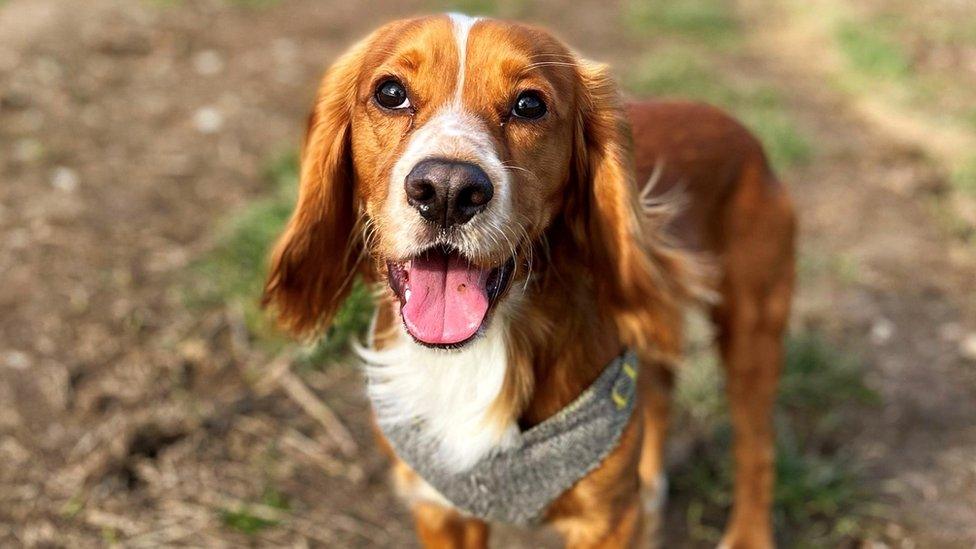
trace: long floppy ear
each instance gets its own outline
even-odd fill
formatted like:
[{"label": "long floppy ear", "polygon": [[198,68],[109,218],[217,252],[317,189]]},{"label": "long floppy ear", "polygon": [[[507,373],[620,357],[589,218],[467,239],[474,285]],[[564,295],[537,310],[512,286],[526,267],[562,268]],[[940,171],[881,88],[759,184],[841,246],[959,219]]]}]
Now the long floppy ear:
[{"label": "long floppy ear", "polygon": [[591,272],[600,308],[605,307],[613,319],[623,342],[645,357],[675,359],[681,352],[682,305],[690,293],[687,284],[692,283],[693,263],[668,241],[663,226],[667,212],[642,207],[634,180],[631,135],[615,84],[605,66],[580,60],[578,64],[579,84],[579,112],[575,133],[573,179],[567,207],[567,222],[579,254]]},{"label": "long floppy ear", "polygon": [[328,71],[322,81],[310,116],[301,158],[299,197],[294,211],[273,253],[261,303],[275,310],[279,324],[297,336],[311,335],[329,323],[350,290],[361,252],[361,239],[355,230],[358,216],[351,156],[351,112],[356,96],[356,87],[363,56],[372,38],[367,38],[343,55]]}]

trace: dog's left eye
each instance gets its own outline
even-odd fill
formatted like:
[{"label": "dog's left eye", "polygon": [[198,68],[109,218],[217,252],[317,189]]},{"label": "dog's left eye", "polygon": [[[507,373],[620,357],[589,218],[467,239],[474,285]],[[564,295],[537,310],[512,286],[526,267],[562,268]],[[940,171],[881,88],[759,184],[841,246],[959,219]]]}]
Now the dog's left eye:
[{"label": "dog's left eye", "polygon": [[405,87],[399,82],[391,79],[383,82],[377,86],[374,96],[378,104],[383,107],[388,109],[397,110],[410,107],[410,104]]},{"label": "dog's left eye", "polygon": [[529,119],[538,119],[547,113],[547,106],[538,92],[529,90],[521,93],[517,98],[512,108],[512,114],[517,117]]}]

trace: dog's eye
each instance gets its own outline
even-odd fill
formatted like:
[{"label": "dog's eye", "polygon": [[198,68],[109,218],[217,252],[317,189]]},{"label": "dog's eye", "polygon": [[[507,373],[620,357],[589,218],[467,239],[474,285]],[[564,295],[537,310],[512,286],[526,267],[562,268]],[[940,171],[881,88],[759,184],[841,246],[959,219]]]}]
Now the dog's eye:
[{"label": "dog's eye", "polygon": [[391,79],[383,81],[376,89],[374,96],[378,104],[384,108],[396,110],[410,107],[410,104],[405,87],[399,82]]},{"label": "dog's eye", "polygon": [[529,119],[537,119],[543,116],[548,111],[545,103],[538,92],[529,90],[521,93],[516,100],[512,110],[512,114],[517,117]]}]

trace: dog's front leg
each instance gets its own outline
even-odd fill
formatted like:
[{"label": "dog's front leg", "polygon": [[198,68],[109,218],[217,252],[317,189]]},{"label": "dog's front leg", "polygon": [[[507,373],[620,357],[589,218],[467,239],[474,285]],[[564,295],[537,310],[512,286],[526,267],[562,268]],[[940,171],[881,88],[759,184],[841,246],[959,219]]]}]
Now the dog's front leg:
[{"label": "dog's front leg", "polygon": [[723,279],[719,285],[723,297],[712,313],[718,329],[718,340],[727,377],[726,388],[734,431],[734,496],[732,512],[720,547],[724,549],[769,549],[775,546],[771,516],[775,479],[775,438],[773,417],[778,381],[784,358],[783,339],[789,316],[795,276],[794,257],[795,221],[789,199],[771,180],[751,176],[748,172],[743,177],[727,218],[734,221],[723,229],[727,247],[723,254]]},{"label": "dog's front leg", "polygon": [[653,546],[652,541],[645,529],[645,513],[641,498],[641,482],[639,472],[640,451],[643,440],[643,417],[636,413],[624,431],[616,448],[604,459],[603,463],[556,500],[549,510],[547,519],[563,537],[568,549],[613,548],[644,548]]},{"label": "dog's front leg", "polygon": [[457,511],[449,506],[448,502],[400,459],[396,457],[384,439],[380,439],[381,445],[393,459],[392,480],[398,494],[409,506],[413,515],[417,534],[422,546],[429,549],[481,549],[487,547],[489,531],[488,525],[483,521],[463,516]]},{"label": "dog's front leg", "polygon": [[612,515],[605,512],[610,510],[581,510],[580,516],[558,522],[555,527],[564,537],[567,549],[619,549],[646,548],[652,546],[644,531],[644,512],[636,489],[632,500],[621,507],[612,510]]},{"label": "dog's front leg", "polygon": [[424,547],[430,549],[481,549],[487,547],[489,529],[485,522],[478,520],[464,517],[454,510],[437,504],[425,502],[418,502],[411,506],[419,539]]}]

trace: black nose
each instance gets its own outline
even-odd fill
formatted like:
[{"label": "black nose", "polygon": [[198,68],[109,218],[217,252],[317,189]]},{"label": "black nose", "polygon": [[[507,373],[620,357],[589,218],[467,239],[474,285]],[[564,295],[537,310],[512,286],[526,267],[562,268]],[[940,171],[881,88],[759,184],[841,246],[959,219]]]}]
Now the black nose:
[{"label": "black nose", "polygon": [[427,220],[445,228],[466,223],[476,214],[484,210],[493,196],[493,186],[487,175],[476,165],[466,162],[441,159],[428,159],[418,163],[406,177],[405,186],[408,203],[412,206]]}]

